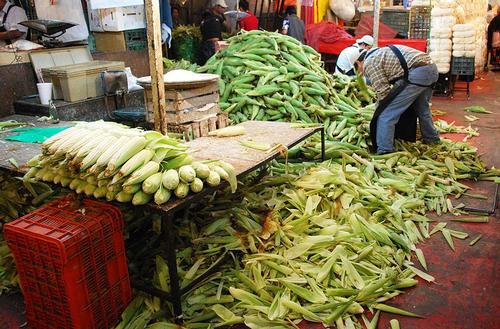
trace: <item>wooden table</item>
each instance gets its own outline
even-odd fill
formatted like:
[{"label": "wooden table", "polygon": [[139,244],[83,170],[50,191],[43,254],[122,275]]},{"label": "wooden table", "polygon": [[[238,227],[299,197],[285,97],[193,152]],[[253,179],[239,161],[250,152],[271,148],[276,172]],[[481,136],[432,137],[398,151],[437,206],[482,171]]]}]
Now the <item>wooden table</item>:
[{"label": "wooden table", "polygon": [[[303,128],[292,128],[290,123],[259,121],[249,121],[239,124],[246,129],[246,134],[241,136],[221,138],[213,137],[202,137],[186,143],[195,160],[222,160],[234,166],[238,179],[255,170],[263,167],[281,154],[279,149],[269,153],[245,147],[239,142],[246,140],[274,145],[279,144],[287,148],[293,147],[318,132],[321,134],[322,150],[322,160],[325,156],[325,139],[323,126]],[[221,258],[199,277],[194,279],[189,285],[181,289],[177,271],[175,237],[174,220],[179,212],[198,202],[204,197],[227,185],[226,181],[216,188],[205,187],[200,193],[190,195],[183,199],[175,199],[161,206],[151,203],[146,206],[158,212],[164,222],[162,226],[162,234],[167,242],[166,251],[166,260],[169,268],[170,286],[170,294],[160,290],[145,282],[134,282],[134,286],[138,289],[159,297],[169,300],[173,306],[175,318],[180,322],[182,315],[181,297],[195,286],[216,271],[223,259]],[[0,167],[22,173],[28,170],[26,162],[41,151],[41,144],[15,142],[0,140]],[[47,126],[51,124],[38,122],[32,117],[16,115],[1,119],[31,122],[37,126]],[[16,168],[7,160],[11,158],[15,158],[20,167]],[[68,125],[68,122],[63,122],[58,125]],[[10,133],[4,133],[2,137]]]}]

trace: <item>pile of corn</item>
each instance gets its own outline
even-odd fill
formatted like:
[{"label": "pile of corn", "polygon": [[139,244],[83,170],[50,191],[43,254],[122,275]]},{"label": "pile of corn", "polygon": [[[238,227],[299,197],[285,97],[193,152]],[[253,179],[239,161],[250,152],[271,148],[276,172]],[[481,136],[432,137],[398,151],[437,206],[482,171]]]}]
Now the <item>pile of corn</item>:
[{"label": "pile of corn", "polygon": [[364,143],[365,132],[356,128],[357,124],[370,117],[374,110],[372,106],[364,108],[372,103],[373,93],[366,86],[363,79],[354,79],[334,77],[325,71],[319,55],[314,49],[302,44],[293,38],[272,32],[260,31],[251,31],[242,33],[229,39],[229,46],[209,59],[205,66],[197,71],[213,73],[221,76],[219,83],[221,97],[220,102],[221,109],[226,112],[233,123],[237,123],[249,120],[259,120],[313,123],[323,123],[332,136],[339,135],[354,142]]},{"label": "pile of corn", "polygon": [[0,170],[0,294],[8,291],[18,285],[18,277],[13,257],[3,237],[3,224],[10,222],[32,211],[43,202],[46,202],[55,192],[47,184],[28,179],[24,180],[14,177],[8,172]]},{"label": "pile of corn", "polygon": [[24,178],[33,178],[58,184],[89,196],[122,202],[131,202],[135,205],[141,205],[153,201],[160,205],[165,203],[174,195],[178,198],[186,198],[190,192],[195,193],[201,192],[205,186],[218,186],[222,180],[229,181],[233,192],[236,188],[236,178],[233,166],[222,161],[214,161],[209,163],[193,162],[193,158],[188,153],[188,147],[176,140],[156,132],[130,128],[116,123],[99,121],[87,123],[81,123],[58,134],[45,141],[42,146],[42,153],[28,162],[30,169]]},{"label": "pile of corn", "polygon": [[[370,328],[375,328],[380,311],[413,316],[418,315],[384,304],[390,299],[402,293],[403,289],[417,285],[416,276],[431,282],[435,279],[426,273],[427,267],[424,255],[416,244],[439,232],[448,239],[466,239],[469,234],[449,228],[444,222],[436,225],[424,215],[432,195],[441,189],[442,182],[429,179],[427,188],[419,187],[420,178],[399,184],[381,175],[366,175],[366,166],[347,159],[343,164],[328,162],[305,169],[301,164],[289,164],[289,174],[268,177],[256,185],[247,184],[240,189],[240,193],[217,198],[206,208],[193,211],[181,227],[190,228],[196,221],[202,228],[198,230],[179,229],[185,238],[192,241],[192,247],[179,252],[178,269],[182,286],[186,286],[197,276],[203,273],[223,254],[229,252],[232,260],[200,286],[187,295],[183,302],[185,328],[216,328],[242,323],[251,328],[294,328],[303,319],[344,328],[362,328],[361,323]],[[159,319],[153,315],[164,309],[157,300],[138,297],[125,312],[120,328],[130,328],[139,323],[142,327],[151,322],[151,328],[177,328],[167,322],[168,316]],[[156,263],[155,286],[168,292],[169,286],[168,269],[163,259],[157,256]],[[376,314],[370,322],[363,313],[369,311]],[[273,171],[285,170],[281,164],[275,164]],[[453,193],[461,194],[466,188],[457,188]]]}]

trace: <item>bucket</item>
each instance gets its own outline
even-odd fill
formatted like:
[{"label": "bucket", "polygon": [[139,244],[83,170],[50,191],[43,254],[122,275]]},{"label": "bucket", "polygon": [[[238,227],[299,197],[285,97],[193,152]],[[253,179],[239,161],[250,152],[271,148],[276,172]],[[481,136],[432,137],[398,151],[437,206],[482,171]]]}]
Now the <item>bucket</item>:
[{"label": "bucket", "polygon": [[52,97],[52,83],[37,83],[37,87],[39,95],[40,103],[43,105],[48,105]]}]

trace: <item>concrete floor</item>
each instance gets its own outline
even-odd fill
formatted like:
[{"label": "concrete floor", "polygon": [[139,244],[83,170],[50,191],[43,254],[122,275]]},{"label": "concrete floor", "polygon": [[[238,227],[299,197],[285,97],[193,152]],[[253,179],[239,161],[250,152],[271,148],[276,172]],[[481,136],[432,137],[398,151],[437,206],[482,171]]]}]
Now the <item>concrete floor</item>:
[{"label": "concrete floor", "polygon": [[[404,294],[390,301],[389,304],[423,315],[424,319],[419,319],[381,314],[379,328],[390,328],[389,319],[398,318],[403,329],[492,329],[499,328],[500,301],[499,260],[498,244],[500,240],[500,215],[498,211],[491,216],[489,224],[449,223],[448,227],[469,233],[470,238],[464,241],[454,239],[456,251],[450,249],[441,235],[436,234],[420,247],[425,253],[430,273],[436,278],[435,283],[430,284],[422,281],[414,288],[406,290]],[[496,144],[500,141],[499,121],[500,115],[500,72],[487,74],[472,83],[471,97],[468,101],[465,93],[457,91],[453,99],[433,97],[433,108],[447,112],[442,118],[450,122],[454,121],[459,125],[469,125],[465,121],[463,108],[470,105],[482,105],[495,114],[474,114],[481,119],[472,125],[478,127],[481,135],[472,139],[470,143],[478,147],[487,165],[500,167],[500,151]],[[0,296],[0,329],[12,329],[17,328],[24,323],[22,297],[18,295]],[[471,183],[474,188],[474,193],[489,196],[489,200],[478,205],[485,207],[493,205],[494,190],[493,184]],[[467,243],[479,234],[483,235],[482,239],[472,247]],[[322,328],[322,326],[302,324],[301,328]],[[460,140],[464,137],[454,134],[446,137]],[[447,218],[443,216],[435,219],[442,220]]]}]

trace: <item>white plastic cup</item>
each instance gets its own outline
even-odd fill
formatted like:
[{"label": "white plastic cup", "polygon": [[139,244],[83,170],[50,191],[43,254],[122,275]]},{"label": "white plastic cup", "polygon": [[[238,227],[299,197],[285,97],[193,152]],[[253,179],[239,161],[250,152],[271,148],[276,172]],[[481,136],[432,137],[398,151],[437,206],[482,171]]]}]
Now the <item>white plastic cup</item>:
[{"label": "white plastic cup", "polygon": [[39,95],[40,103],[43,105],[48,105],[52,97],[52,83],[37,83],[37,87]]}]

